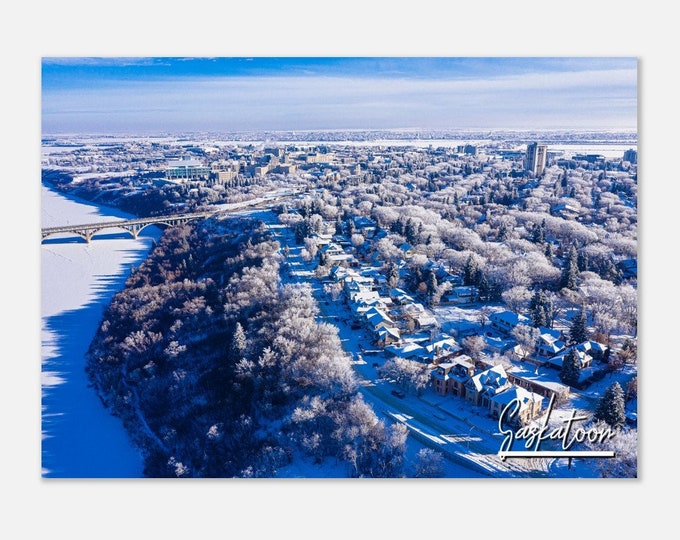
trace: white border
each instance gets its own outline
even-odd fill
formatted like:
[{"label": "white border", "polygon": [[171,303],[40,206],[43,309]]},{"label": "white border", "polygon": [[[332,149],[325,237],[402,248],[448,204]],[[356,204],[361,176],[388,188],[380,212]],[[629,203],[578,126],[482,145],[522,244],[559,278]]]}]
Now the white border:
[{"label": "white border", "polygon": [[[657,374],[677,369],[673,327],[677,277],[675,270],[677,183],[671,131],[678,116],[673,75],[677,62],[671,46],[677,31],[670,7],[648,9],[636,3],[574,1],[557,5],[535,1],[522,2],[449,4],[427,0],[412,4],[389,2],[250,2],[238,5],[197,1],[186,4],[123,2],[101,4],[82,1],[14,3],[8,8],[2,35],[3,67],[4,234],[2,334],[5,347],[1,404],[3,428],[2,448],[5,537],[66,534],[71,538],[118,538],[123,535],[179,538],[238,534],[247,538],[273,535],[299,538],[379,535],[381,539],[490,530],[509,538],[550,532],[551,537],[572,537],[582,530],[607,532],[608,537],[626,530],[628,539],[644,532],[645,523],[670,520],[672,499],[658,489],[662,482],[672,482],[677,475],[673,459],[674,407]],[[635,56],[640,58],[640,253],[641,381],[640,480],[634,481],[492,481],[185,481],[45,481],[40,479],[39,402],[39,255],[37,237],[39,217],[40,57],[61,55],[274,56]]]}]

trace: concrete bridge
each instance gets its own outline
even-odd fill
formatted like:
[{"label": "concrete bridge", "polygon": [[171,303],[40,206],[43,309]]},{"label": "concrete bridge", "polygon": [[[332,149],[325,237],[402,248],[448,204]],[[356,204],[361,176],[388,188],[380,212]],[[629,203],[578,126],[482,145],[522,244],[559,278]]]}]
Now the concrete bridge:
[{"label": "concrete bridge", "polygon": [[171,215],[102,222],[97,223],[41,228],[41,241],[52,235],[62,233],[71,233],[81,237],[89,243],[97,232],[107,229],[122,229],[128,231],[135,240],[141,231],[146,227],[152,225],[161,225],[169,227],[185,223],[194,220],[208,218],[220,212],[220,210],[213,211]]},{"label": "concrete bridge", "polygon": [[103,222],[78,225],[68,225],[41,229],[41,241],[52,235],[62,233],[70,233],[81,237],[88,243],[92,240],[94,235],[98,232],[105,229],[123,229],[128,231],[136,240],[141,230],[150,225],[161,225],[169,227],[185,223],[192,220],[209,218],[217,214],[238,212],[247,208],[270,208],[276,203],[293,197],[299,191],[293,190],[286,190],[282,192],[275,192],[260,198],[242,202],[225,204],[216,206],[215,210],[192,213],[170,215]]}]

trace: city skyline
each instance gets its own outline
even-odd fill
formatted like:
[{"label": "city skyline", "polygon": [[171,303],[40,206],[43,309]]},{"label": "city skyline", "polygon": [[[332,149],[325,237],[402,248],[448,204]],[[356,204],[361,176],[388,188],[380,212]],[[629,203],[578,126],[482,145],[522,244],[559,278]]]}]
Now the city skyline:
[{"label": "city skyline", "polygon": [[283,131],[377,129],[453,130],[458,129],[612,130],[633,131],[637,130],[637,59],[624,57],[506,57],[284,57],[180,58],[162,57],[46,57],[42,59],[42,134],[143,134],[185,132]]}]

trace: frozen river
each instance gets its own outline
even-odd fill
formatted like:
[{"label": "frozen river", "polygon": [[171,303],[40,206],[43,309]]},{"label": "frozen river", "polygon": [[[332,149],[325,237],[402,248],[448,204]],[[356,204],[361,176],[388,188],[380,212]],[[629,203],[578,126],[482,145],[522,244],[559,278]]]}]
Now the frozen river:
[{"label": "frozen river", "polygon": [[[159,233],[156,228],[144,229],[137,241],[121,231],[101,232],[99,238],[88,244],[81,239],[67,235],[49,237],[41,244],[41,348],[42,370],[41,376],[42,418],[42,475],[46,477],[69,478],[133,478],[142,476],[143,467],[141,455],[132,445],[119,419],[112,416],[89,385],[85,370],[85,354],[101,320],[102,313],[113,295],[122,288],[132,266],[138,265],[145,257]],[[113,209],[100,207],[67,198],[43,186],[41,196],[41,227],[88,223],[133,217]]]}]

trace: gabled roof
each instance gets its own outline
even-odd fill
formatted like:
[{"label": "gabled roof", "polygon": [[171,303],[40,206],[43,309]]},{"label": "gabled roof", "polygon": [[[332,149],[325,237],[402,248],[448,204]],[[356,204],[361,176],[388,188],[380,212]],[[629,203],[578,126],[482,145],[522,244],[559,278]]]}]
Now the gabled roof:
[{"label": "gabled roof", "polygon": [[414,318],[422,329],[424,327],[436,326],[437,322],[436,318],[430,315],[420,315]]},{"label": "gabled roof", "polygon": [[592,350],[593,351],[603,353],[609,348],[605,345],[594,341],[589,340],[578,344],[575,347],[577,350],[587,352]]},{"label": "gabled roof", "polygon": [[530,321],[527,317],[508,310],[505,311],[497,312],[490,315],[489,319],[493,322],[502,322],[511,326],[515,326],[519,324],[524,324]]},{"label": "gabled roof", "polygon": [[495,348],[502,351],[506,350],[512,347],[513,341],[512,341],[495,336],[483,336],[483,338],[486,342],[487,346]]},{"label": "gabled roof", "polygon": [[[564,350],[559,354],[549,359],[548,362],[553,365],[557,367],[562,367],[563,361],[566,356],[569,352],[571,347]],[[575,348],[577,355],[577,359],[580,363],[582,367],[591,361],[592,361],[592,357],[582,350]]]},{"label": "gabled roof", "polygon": [[504,368],[499,364],[480,373],[472,377],[468,383],[468,385],[473,387],[478,392],[485,392],[492,395],[496,393],[498,389],[504,387],[508,382],[508,378]]},{"label": "gabled roof", "polygon": [[563,350],[565,346],[565,343],[559,340],[554,338],[554,336],[547,334],[543,334],[539,336],[539,341],[536,346],[542,350],[555,354],[556,354]]},{"label": "gabled roof", "polygon": [[507,389],[491,398],[493,402],[503,405],[507,405],[515,399],[519,400],[520,404],[520,410],[524,409],[532,403],[542,403],[544,399],[541,395],[535,393],[518,386],[513,386]]},{"label": "gabled roof", "polygon": [[382,327],[378,332],[378,336],[380,339],[384,339],[389,336],[398,340],[400,339],[400,332],[398,328],[390,327]]},{"label": "gabled roof", "polygon": [[393,324],[393,322],[385,313],[378,309],[373,307],[365,313],[365,316],[372,326],[376,326],[381,323],[386,323]]},{"label": "gabled roof", "polygon": [[423,347],[415,343],[408,342],[400,346],[390,345],[384,349],[397,357],[408,359],[416,357],[426,356],[426,352]]}]

